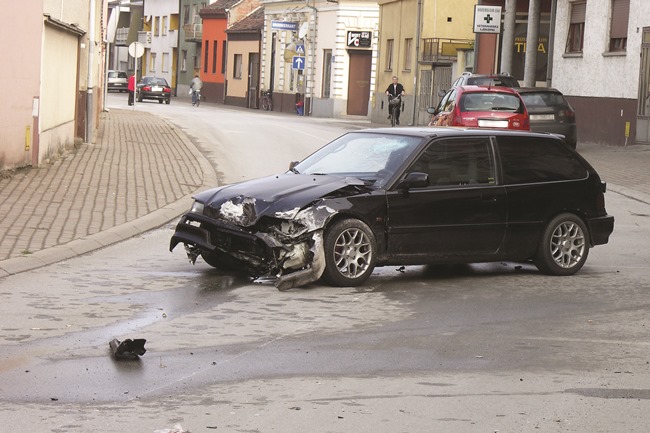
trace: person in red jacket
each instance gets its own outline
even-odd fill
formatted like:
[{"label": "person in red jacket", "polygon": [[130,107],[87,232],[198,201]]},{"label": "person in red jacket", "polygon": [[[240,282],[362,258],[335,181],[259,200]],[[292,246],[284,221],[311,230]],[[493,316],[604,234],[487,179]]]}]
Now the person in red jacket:
[{"label": "person in red jacket", "polygon": [[128,105],[130,106],[134,105],[135,81],[135,75],[133,74],[129,76],[127,85],[129,93],[128,101]]}]

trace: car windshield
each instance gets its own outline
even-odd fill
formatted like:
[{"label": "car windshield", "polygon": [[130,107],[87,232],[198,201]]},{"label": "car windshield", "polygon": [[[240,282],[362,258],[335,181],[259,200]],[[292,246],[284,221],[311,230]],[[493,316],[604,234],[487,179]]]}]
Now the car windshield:
[{"label": "car windshield", "polygon": [[460,110],[464,112],[483,111],[508,111],[515,112],[520,110],[521,103],[519,98],[514,95],[506,93],[486,92],[473,92],[471,93],[464,93],[461,98],[460,105]]},{"label": "car windshield", "polygon": [[333,141],[305,159],[295,166],[293,171],[302,174],[317,175],[321,174],[351,176],[374,182],[376,186],[383,187],[397,172],[422,141],[422,138],[409,136],[360,132],[358,133],[349,133]]}]

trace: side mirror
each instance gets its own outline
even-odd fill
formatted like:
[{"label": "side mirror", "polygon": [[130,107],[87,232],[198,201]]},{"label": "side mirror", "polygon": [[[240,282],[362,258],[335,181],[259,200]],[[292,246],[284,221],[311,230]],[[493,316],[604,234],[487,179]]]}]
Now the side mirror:
[{"label": "side mirror", "polygon": [[397,189],[402,190],[407,190],[411,188],[420,188],[429,186],[429,177],[427,173],[417,172],[411,172],[403,179],[397,184]]},{"label": "side mirror", "polygon": [[440,97],[441,98],[445,96],[447,92],[444,90],[439,90],[437,94],[439,98]]},{"label": "side mirror", "polygon": [[290,171],[294,169],[295,167],[300,161],[291,161],[289,165],[289,169]]},{"label": "side mirror", "polygon": [[427,109],[427,113],[431,114],[432,115],[436,115],[437,113],[436,107],[428,107]]}]

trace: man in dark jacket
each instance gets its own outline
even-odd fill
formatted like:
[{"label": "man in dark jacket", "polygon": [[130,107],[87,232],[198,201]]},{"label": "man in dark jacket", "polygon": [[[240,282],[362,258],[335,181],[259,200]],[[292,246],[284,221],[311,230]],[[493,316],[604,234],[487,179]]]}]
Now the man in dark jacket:
[{"label": "man in dark jacket", "polygon": [[[393,98],[397,96],[403,96],[405,92],[403,85],[398,82],[398,78],[394,75],[392,78],[392,84],[389,85],[386,90],[386,95],[389,96],[389,102]],[[395,118],[396,124],[399,124],[400,112],[400,104],[396,107],[395,114]],[[390,102],[388,106],[389,114],[388,118],[390,119],[391,107]]]}]

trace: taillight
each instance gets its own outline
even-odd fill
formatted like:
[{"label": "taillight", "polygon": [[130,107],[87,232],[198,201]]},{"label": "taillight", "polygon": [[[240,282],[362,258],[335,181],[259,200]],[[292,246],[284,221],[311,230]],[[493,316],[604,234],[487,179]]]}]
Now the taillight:
[{"label": "taillight", "polygon": [[570,121],[574,121],[575,119],[575,113],[573,110],[569,109],[559,110],[558,114],[560,118],[564,118]]},{"label": "taillight", "polygon": [[151,91],[151,87],[149,86],[143,86],[142,90],[145,91]]},{"label": "taillight", "polygon": [[163,89],[164,93],[171,93],[171,89],[166,87],[166,88]]},{"label": "taillight", "polygon": [[453,113],[453,121],[452,126],[465,126],[465,122],[464,122],[459,108],[455,106]]}]

